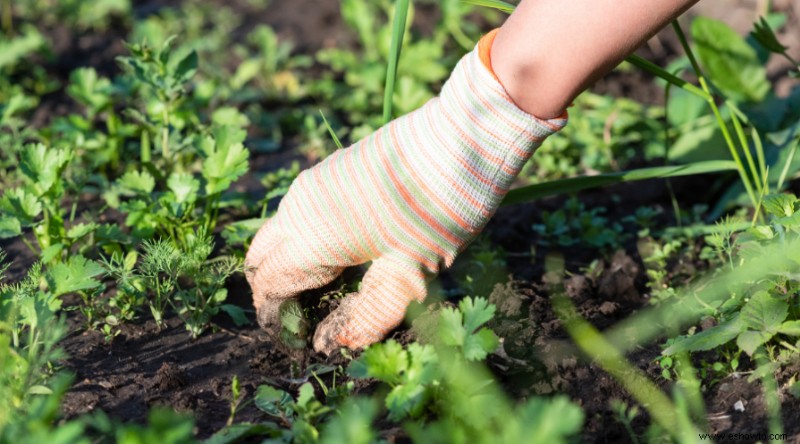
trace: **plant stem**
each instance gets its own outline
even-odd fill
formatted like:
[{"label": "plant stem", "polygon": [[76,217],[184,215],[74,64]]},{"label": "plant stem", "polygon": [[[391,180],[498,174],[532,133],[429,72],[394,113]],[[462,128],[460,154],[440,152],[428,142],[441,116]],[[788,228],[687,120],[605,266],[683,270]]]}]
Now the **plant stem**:
[{"label": "plant stem", "polygon": [[[777,185],[776,191],[780,191],[785,181],[788,174],[788,170],[793,162],[798,146],[798,142],[800,142],[800,137],[795,138],[793,143],[794,147],[789,147],[789,154],[783,168],[779,179]],[[791,141],[787,143],[792,143]]]},{"label": "plant stem", "polygon": [[[745,120],[747,120],[741,111],[731,102],[726,100],[726,105],[732,110],[731,117],[739,142],[748,162],[758,193],[762,194],[762,185],[763,180],[760,176],[760,169],[757,169],[750,150],[748,140],[741,123],[740,117]],[[763,157],[762,153],[759,157]]]},{"label": "plant stem", "polygon": [[702,89],[707,95],[707,102],[711,108],[731,154],[737,166],[738,171],[743,184],[754,207],[758,206],[758,202],[749,177],[738,153],[732,137],[728,128],[719,110],[703,73],[689,45],[685,35],[677,21],[673,20],[672,25],[687,56],[697,76]]},{"label": "plant stem", "polygon": [[383,117],[384,123],[388,123],[392,118],[393,94],[395,86],[397,73],[397,68],[403,43],[403,38],[405,33],[405,29],[410,0],[396,0],[392,32],[392,38],[388,62],[387,75],[384,96],[384,100]]},{"label": "plant stem", "polygon": [[627,62],[656,76],[697,96],[707,101],[713,99],[710,93],[696,86],[691,83],[672,74],[662,68],[643,58],[637,55],[633,54],[626,58]]},{"label": "plant stem", "polygon": [[163,118],[162,139],[162,154],[166,162],[169,158],[169,117],[168,108],[166,105],[162,114]]}]

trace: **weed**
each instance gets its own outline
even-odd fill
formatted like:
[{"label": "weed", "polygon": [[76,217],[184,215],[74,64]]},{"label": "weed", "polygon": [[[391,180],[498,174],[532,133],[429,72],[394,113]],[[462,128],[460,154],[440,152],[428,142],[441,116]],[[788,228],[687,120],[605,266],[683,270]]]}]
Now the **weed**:
[{"label": "weed", "polygon": [[224,257],[208,259],[214,247],[211,239],[202,230],[187,238],[186,248],[178,248],[168,241],[144,241],[141,262],[137,265],[137,255],[129,254],[124,259],[118,254],[104,260],[108,274],[118,281],[117,295],[109,302],[125,319],[131,315],[141,302],[145,301],[158,327],[163,328],[166,311],[170,307],[182,318],[193,337],[199,336],[207,327],[212,317],[224,310],[238,325],[248,322],[242,310],[234,305],[224,304],[228,293],[224,286],[225,280],[241,267],[240,260]]},{"label": "weed", "polygon": [[622,226],[618,223],[612,222],[602,215],[607,210],[602,207],[587,209],[584,204],[575,197],[571,197],[562,208],[554,212],[542,212],[543,223],[531,226],[533,230],[538,236],[536,241],[545,246],[554,246],[569,247],[583,244],[598,249],[602,249],[606,251],[614,250],[619,248],[624,238]]}]

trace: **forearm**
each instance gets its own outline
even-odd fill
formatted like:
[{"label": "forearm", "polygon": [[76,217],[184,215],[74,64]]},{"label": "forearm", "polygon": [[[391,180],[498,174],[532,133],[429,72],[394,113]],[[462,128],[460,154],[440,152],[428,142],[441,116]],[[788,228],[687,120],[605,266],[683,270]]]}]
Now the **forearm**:
[{"label": "forearm", "polygon": [[540,118],[552,118],[560,115],[576,96],[600,77],[604,75],[664,26],[699,0],[522,0],[515,11],[501,28],[492,46],[491,59],[493,70],[509,94],[520,108]]}]

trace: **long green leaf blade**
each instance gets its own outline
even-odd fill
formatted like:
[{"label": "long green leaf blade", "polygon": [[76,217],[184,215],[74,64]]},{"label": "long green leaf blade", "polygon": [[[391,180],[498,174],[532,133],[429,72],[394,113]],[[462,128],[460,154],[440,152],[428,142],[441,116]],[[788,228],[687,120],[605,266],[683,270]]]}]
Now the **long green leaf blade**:
[{"label": "long green leaf blade", "polygon": [[655,167],[590,176],[586,176],[557,180],[523,187],[510,191],[501,205],[508,205],[530,201],[549,196],[580,191],[586,189],[601,187],[617,183],[650,179],[654,179],[720,172],[737,170],[736,162],[725,160],[698,162],[684,165]]},{"label": "long green leaf blade", "polygon": [[465,3],[480,6],[488,7],[496,9],[510,14],[515,10],[515,6],[509,3],[499,0],[461,0]]},{"label": "long green leaf blade", "polygon": [[396,0],[392,32],[392,38],[389,56],[386,82],[384,94],[384,104],[383,115],[384,123],[388,123],[392,118],[393,94],[395,88],[397,73],[397,69],[402,47],[406,24],[410,0]]}]

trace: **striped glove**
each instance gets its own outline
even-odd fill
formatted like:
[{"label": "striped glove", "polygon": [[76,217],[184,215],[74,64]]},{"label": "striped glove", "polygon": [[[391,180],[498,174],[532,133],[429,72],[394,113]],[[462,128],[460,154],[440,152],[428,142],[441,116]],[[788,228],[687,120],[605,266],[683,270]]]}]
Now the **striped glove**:
[{"label": "striped glove", "polygon": [[544,121],[527,114],[515,105],[491,70],[489,53],[495,32],[491,32],[458,63],[439,95],[421,108],[390,123],[347,149],[340,150],[296,178],[275,215],[259,230],[246,256],[246,267],[260,326],[275,335],[280,329],[279,306],[288,299],[297,297],[302,291],[327,285],[347,267],[372,262],[357,293],[350,293],[331,314],[318,325],[313,341],[314,350],[328,354],[342,346],[357,349],[378,341],[402,322],[408,304],[413,300],[422,301],[426,295],[426,283],[451,262],[483,228],[496,209],[522,167],[545,138],[565,125],[567,116]]}]

